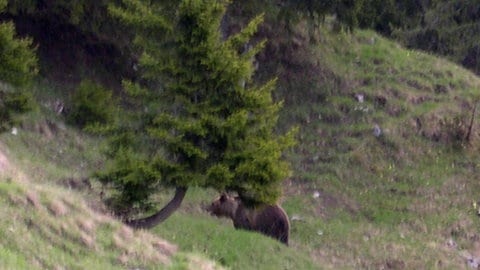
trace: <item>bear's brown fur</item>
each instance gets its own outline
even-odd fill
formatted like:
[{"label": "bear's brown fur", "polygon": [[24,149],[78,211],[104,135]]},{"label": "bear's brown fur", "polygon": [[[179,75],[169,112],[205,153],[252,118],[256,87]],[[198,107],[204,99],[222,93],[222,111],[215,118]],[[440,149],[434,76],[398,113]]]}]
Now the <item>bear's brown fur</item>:
[{"label": "bear's brown fur", "polygon": [[264,205],[253,208],[248,208],[244,205],[239,197],[230,196],[226,194],[222,194],[220,197],[213,201],[207,209],[211,214],[220,217],[225,217],[232,218],[235,229],[242,229],[261,232],[261,233],[274,238],[287,245],[288,245],[290,224],[286,212],[278,205]]}]

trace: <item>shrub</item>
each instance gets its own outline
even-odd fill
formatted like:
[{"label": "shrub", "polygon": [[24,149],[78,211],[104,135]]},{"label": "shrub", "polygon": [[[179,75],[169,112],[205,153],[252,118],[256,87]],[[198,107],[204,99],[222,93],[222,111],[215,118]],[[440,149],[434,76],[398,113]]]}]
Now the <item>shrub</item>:
[{"label": "shrub", "polygon": [[116,106],[115,107],[116,102],[112,97],[112,92],[100,85],[88,80],[82,81],[72,98],[72,103],[70,111],[68,114],[68,123],[84,128],[91,125],[106,124],[113,120],[114,113]]},{"label": "shrub", "polygon": [[[32,105],[32,99],[29,94],[24,89],[31,81],[37,72],[37,58],[35,54],[35,50],[31,48],[32,44],[31,39],[26,38],[20,39],[15,37],[15,28],[13,23],[0,23],[0,81],[2,81],[0,88],[0,132],[5,131],[17,122],[15,115],[19,113],[23,113],[31,109]],[[6,5],[6,1],[0,0],[0,12]]]},{"label": "shrub", "polygon": [[13,85],[18,86],[26,86],[37,73],[37,60],[34,49],[31,48],[32,40],[27,38],[21,39],[15,38],[15,29],[13,23],[1,23],[0,28],[0,79]]},{"label": "shrub", "polygon": [[14,117],[17,114],[23,113],[31,110],[32,106],[32,99],[28,93],[18,92],[4,91],[4,89],[0,89],[0,132],[6,131],[6,130],[18,123],[18,119]]}]

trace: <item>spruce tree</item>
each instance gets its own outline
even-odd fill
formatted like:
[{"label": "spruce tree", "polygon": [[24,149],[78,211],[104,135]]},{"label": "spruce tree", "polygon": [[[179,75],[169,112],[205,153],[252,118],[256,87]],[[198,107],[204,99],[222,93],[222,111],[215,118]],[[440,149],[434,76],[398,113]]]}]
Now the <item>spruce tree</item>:
[{"label": "spruce tree", "polygon": [[[31,109],[31,98],[25,90],[37,72],[37,60],[34,49],[32,47],[32,40],[27,38],[17,38],[14,25],[10,22],[0,23],[0,132],[6,130],[16,123],[15,114],[23,113]],[[0,0],[0,14],[7,5],[7,0]]]},{"label": "spruce tree", "polygon": [[140,62],[144,77],[142,83],[125,82],[125,89],[131,94],[130,107],[136,107],[130,113],[132,121],[124,121],[114,131],[110,148],[113,162],[106,171],[100,174],[100,180],[113,186],[118,192],[117,202],[123,205],[149,206],[149,197],[163,187],[176,187],[176,193],[172,201],[157,213],[149,217],[128,222],[130,226],[145,228],[154,226],[165,219],[178,208],[188,188],[192,186],[211,187],[221,191],[237,191],[244,201],[253,205],[260,203],[274,203],[281,194],[281,181],[288,175],[288,163],[282,160],[282,152],[293,143],[293,132],[278,136],[275,131],[280,103],[273,101],[272,95],[275,85],[275,80],[256,86],[252,80],[254,70],[252,58],[263,47],[263,42],[249,46],[251,39],[262,20],[262,16],[256,17],[240,32],[225,39],[220,31],[220,25],[228,1],[214,0],[183,0],[178,6],[178,15],[172,19],[163,17],[162,6],[146,6],[141,1],[127,0],[122,7],[111,7],[112,14],[138,27],[137,44],[145,50]]}]

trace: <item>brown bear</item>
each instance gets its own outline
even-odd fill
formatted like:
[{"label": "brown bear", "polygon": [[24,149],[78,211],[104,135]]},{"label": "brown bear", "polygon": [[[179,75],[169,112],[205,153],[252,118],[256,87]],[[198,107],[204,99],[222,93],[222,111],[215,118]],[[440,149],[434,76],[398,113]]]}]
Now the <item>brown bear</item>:
[{"label": "brown bear", "polygon": [[286,212],[278,205],[263,205],[253,208],[248,208],[244,205],[239,197],[230,196],[226,194],[222,194],[220,197],[213,201],[207,209],[211,214],[220,217],[225,217],[232,218],[235,229],[242,229],[254,231],[257,231],[263,234],[274,238],[287,245],[288,245],[290,224]]}]

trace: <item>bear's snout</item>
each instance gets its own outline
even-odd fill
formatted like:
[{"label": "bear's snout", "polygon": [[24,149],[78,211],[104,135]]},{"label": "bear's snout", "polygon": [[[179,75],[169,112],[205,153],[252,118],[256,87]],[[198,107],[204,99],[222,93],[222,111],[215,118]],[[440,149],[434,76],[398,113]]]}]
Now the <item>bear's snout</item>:
[{"label": "bear's snout", "polygon": [[204,204],[202,208],[207,212],[211,214],[212,216],[213,214],[213,203],[209,204]]}]

